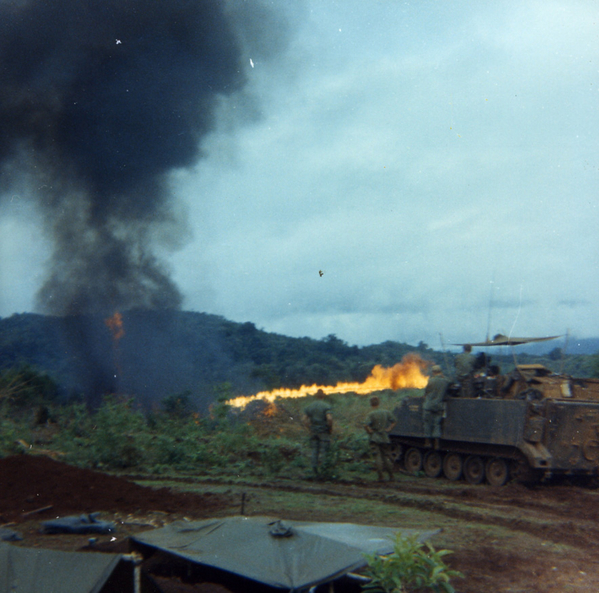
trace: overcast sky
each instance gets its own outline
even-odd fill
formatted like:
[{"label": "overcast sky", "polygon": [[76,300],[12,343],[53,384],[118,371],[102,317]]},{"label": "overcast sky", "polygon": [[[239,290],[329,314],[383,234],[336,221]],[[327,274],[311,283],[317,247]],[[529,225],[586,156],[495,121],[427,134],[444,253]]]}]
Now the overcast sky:
[{"label": "overcast sky", "polygon": [[[572,333],[580,338],[599,336],[599,233],[599,4],[595,1],[522,1],[485,3],[416,1],[310,0],[291,12],[291,36],[285,52],[268,61],[248,56],[249,94],[223,99],[218,130],[203,140],[204,158],[192,169],[173,174],[173,190],[190,229],[175,252],[163,254],[184,297],[184,309],[212,313],[285,335],[321,338],[332,333],[351,344],[365,345],[390,340],[441,347],[441,342],[477,341],[499,332],[516,336]],[[5,201],[0,218],[0,316],[34,310],[34,295],[44,277],[44,263],[49,248],[37,224],[34,211],[16,195]]]}]

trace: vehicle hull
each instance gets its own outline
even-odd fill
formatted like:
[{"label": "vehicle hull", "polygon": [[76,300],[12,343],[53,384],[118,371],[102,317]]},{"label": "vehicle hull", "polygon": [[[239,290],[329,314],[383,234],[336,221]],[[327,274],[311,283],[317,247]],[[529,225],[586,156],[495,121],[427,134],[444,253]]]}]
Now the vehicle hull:
[{"label": "vehicle hull", "polygon": [[471,463],[472,467],[490,463],[495,473],[505,464],[513,477],[540,478],[558,474],[577,474],[596,475],[599,469],[599,401],[581,401],[561,399],[534,399],[468,398],[452,397],[446,400],[441,439],[428,439],[423,429],[422,397],[410,397],[404,399],[395,411],[397,422],[390,434],[397,451],[419,450],[424,460],[429,450],[436,450],[443,456],[458,454],[464,463],[470,458],[480,458]]}]

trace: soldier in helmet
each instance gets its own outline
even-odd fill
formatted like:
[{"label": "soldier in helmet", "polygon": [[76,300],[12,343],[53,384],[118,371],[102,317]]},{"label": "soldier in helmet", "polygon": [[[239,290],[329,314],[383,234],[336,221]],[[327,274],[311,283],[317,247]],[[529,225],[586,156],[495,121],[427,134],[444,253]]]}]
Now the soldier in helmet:
[{"label": "soldier in helmet", "polygon": [[388,433],[391,431],[396,424],[396,419],[391,411],[379,408],[380,401],[377,396],[373,396],[370,400],[371,410],[367,417],[364,427],[369,436],[370,446],[374,456],[376,470],[378,477],[378,481],[383,481],[383,472],[387,473],[391,482],[394,478],[393,465],[391,450],[391,441]]},{"label": "soldier in helmet", "polygon": [[472,352],[472,346],[469,344],[463,344],[463,352],[457,355],[455,359],[456,380],[460,385],[460,395],[463,397],[472,397],[473,393],[473,378],[476,362],[476,358]]},{"label": "soldier in helmet", "polygon": [[432,374],[425,389],[424,395],[423,412],[423,426],[426,439],[425,446],[431,446],[431,439],[435,439],[435,443],[438,444],[438,440],[442,435],[441,425],[445,408],[445,401],[449,380],[444,377],[442,369],[439,365],[434,365],[431,370]]},{"label": "soldier in helmet", "polygon": [[310,432],[311,460],[312,469],[316,478],[320,475],[323,465],[327,460],[330,448],[333,424],[333,420],[331,407],[325,400],[325,395],[323,390],[319,389],[316,394],[317,399],[313,402],[304,410],[305,418],[305,423]]}]

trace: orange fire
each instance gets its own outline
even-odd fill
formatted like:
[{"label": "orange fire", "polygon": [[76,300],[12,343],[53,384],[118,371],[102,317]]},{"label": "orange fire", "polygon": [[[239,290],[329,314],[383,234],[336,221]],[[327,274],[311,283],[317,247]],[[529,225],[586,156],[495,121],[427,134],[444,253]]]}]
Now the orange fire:
[{"label": "orange fire", "polygon": [[117,341],[121,339],[125,334],[123,327],[122,317],[121,313],[117,311],[113,316],[103,320],[112,333],[113,339]]},{"label": "orange fire", "polygon": [[264,400],[272,403],[279,398],[300,398],[315,394],[320,389],[326,394],[332,394],[353,392],[362,395],[386,389],[423,388],[428,384],[428,377],[422,372],[430,365],[416,354],[409,354],[404,356],[401,362],[396,364],[392,367],[386,368],[376,364],[371,373],[363,383],[339,383],[335,386],[303,385],[298,389],[277,389],[266,392],[260,392],[252,396],[242,396],[226,401],[230,405],[236,407],[243,408],[249,403],[256,400]]},{"label": "orange fire", "polygon": [[125,334],[121,312],[116,311],[113,316],[104,320],[105,325],[108,327],[112,334],[113,340],[113,354],[115,370],[114,378],[116,379],[122,375],[120,362],[119,341]]}]

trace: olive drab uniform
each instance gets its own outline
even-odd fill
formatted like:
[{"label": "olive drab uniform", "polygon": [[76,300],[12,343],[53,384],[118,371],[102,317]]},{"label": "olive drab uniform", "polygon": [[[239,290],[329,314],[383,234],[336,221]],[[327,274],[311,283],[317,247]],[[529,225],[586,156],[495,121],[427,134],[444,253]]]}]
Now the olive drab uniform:
[{"label": "olive drab uniform", "polygon": [[460,395],[463,397],[472,397],[473,393],[473,375],[476,361],[476,357],[470,352],[462,352],[455,357],[456,380],[460,385]]},{"label": "olive drab uniform", "polygon": [[317,473],[321,462],[325,461],[329,453],[331,440],[331,427],[327,418],[331,413],[331,406],[320,398],[309,405],[304,412],[309,421],[311,454],[311,463],[313,471]]},{"label": "olive drab uniform", "polygon": [[387,431],[396,424],[396,419],[393,413],[387,410],[379,409],[374,409],[368,415],[365,425],[369,429],[369,437],[370,447],[374,457],[375,465],[379,481],[383,480],[383,472],[387,472],[391,481],[393,478],[393,461],[391,451],[391,441]]},{"label": "olive drab uniform", "polygon": [[423,428],[426,437],[433,438],[439,438],[442,436],[441,425],[445,407],[444,403],[449,382],[440,372],[430,377],[424,393],[423,414]]}]

